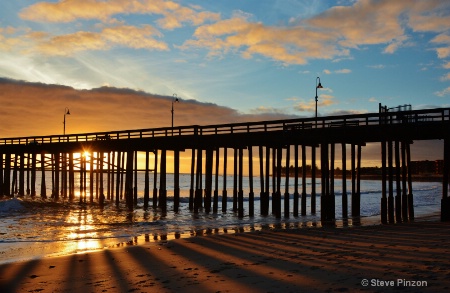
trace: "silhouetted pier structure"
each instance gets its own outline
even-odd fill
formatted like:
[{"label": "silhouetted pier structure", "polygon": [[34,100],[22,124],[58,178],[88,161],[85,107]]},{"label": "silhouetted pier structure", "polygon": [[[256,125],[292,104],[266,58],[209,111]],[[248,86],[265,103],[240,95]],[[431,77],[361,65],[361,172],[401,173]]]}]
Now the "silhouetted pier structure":
[{"label": "silhouetted pier structure", "polygon": [[[312,215],[316,213],[317,198],[320,194],[321,216],[323,222],[335,220],[335,201],[334,180],[342,180],[342,214],[344,218],[360,216],[360,170],[363,146],[369,143],[379,143],[382,167],[381,221],[385,223],[414,220],[413,193],[409,165],[411,161],[410,144],[418,140],[444,140],[444,153],[443,191],[441,205],[441,220],[450,221],[450,200],[448,194],[450,163],[450,108],[382,112],[378,113],[242,123],[200,126],[191,126],[46,136],[6,138],[0,139],[0,196],[25,195],[37,196],[36,185],[36,172],[41,172],[41,197],[63,198],[71,201],[94,202],[114,201],[117,205],[124,199],[130,211],[134,208],[137,198],[137,171],[138,153],[145,154],[144,208],[159,208],[163,212],[167,212],[167,157],[173,155],[174,185],[174,211],[178,212],[180,204],[180,152],[191,152],[189,207],[196,214],[202,209],[207,213],[228,212],[228,196],[232,197],[232,209],[240,217],[244,216],[244,197],[248,197],[248,216],[254,216],[254,167],[259,168],[260,210],[262,215],[268,215],[270,211],[277,217],[302,216],[307,215],[307,201],[309,197]],[[311,156],[311,193],[307,195],[306,184],[306,168],[307,154]],[[336,154],[340,149],[342,178],[335,178]],[[233,191],[232,196],[227,194],[226,178],[232,167]],[[244,169],[249,179],[249,194],[244,196],[243,189]],[[46,194],[46,186],[50,180],[46,175],[46,170],[51,171],[51,195]],[[294,174],[289,174],[289,167],[282,177],[281,165],[289,166],[294,165]],[[79,172],[79,195],[77,199],[75,188],[75,172]],[[223,190],[219,192],[219,179],[218,174],[222,171],[224,177],[222,186]],[[316,168],[318,158],[321,163],[320,179]],[[233,159],[233,166],[227,166],[227,159],[231,155]],[[150,190],[150,172],[153,172],[153,189]],[[289,190],[289,180],[294,180],[294,190]],[[321,181],[320,193],[316,189],[317,180]],[[281,181],[285,179],[285,191],[281,190]],[[349,152],[351,165],[346,165]],[[149,166],[151,155],[155,164]],[[347,179],[351,180],[351,186],[347,186]],[[293,195],[293,207],[289,204]],[[347,170],[352,174],[348,179]],[[219,193],[223,199],[219,203]]]}]

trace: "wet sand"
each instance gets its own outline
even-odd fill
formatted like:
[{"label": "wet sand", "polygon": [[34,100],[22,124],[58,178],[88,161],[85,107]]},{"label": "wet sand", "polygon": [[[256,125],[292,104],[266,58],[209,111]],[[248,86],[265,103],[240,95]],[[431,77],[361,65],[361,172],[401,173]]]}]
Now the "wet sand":
[{"label": "wet sand", "polygon": [[401,290],[401,292],[450,292],[450,224],[433,221],[423,221],[403,224],[337,228],[327,227],[212,235],[178,239],[162,242],[102,250],[95,252],[6,264],[0,266],[0,292],[292,292],[385,292]]}]

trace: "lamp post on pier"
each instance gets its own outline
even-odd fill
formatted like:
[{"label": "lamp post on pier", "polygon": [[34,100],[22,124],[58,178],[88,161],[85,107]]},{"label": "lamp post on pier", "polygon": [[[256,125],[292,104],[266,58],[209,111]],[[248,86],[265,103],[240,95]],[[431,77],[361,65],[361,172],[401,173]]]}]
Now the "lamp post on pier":
[{"label": "lamp post on pier", "polygon": [[64,116],[63,125],[64,125],[63,129],[63,133],[65,136],[66,122],[66,115],[70,115],[70,112],[68,107],[67,106],[64,110]]},{"label": "lamp post on pier", "polygon": [[315,119],[316,129],[317,127],[317,114],[318,98],[318,94],[317,89],[321,89],[323,88],[322,84],[321,86],[320,77],[317,77],[316,80],[316,87],[315,104]]},{"label": "lamp post on pier", "polygon": [[173,95],[172,106],[171,110],[172,118],[171,129],[172,127],[172,137],[173,135],[174,119],[174,103],[179,102],[178,97],[177,99],[177,94],[174,93]]}]

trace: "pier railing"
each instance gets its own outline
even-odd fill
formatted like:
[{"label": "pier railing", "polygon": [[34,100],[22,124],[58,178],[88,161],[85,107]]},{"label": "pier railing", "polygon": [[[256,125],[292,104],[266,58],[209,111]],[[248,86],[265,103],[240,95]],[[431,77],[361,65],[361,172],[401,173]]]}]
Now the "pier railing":
[{"label": "pier railing", "polygon": [[202,126],[196,125],[187,126],[129,130],[60,135],[39,136],[0,138],[0,145],[36,144],[95,141],[107,140],[130,139],[181,136],[229,134],[280,131],[297,131],[341,127],[357,127],[373,125],[394,124],[406,123],[410,124],[435,123],[450,121],[450,108],[439,108],[420,110],[362,114],[331,116],[312,118],[306,118],[252,122],[211,125]]}]

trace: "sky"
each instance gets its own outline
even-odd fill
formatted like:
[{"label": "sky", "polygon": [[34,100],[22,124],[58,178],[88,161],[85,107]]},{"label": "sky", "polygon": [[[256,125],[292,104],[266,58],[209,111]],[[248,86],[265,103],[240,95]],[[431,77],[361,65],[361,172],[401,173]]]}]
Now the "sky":
[{"label": "sky", "polygon": [[450,0],[340,0],[336,1],[288,0],[167,1],[163,0],[59,0],[50,1],[16,0],[0,2],[0,137],[62,134],[62,120],[67,106],[72,114],[67,117],[66,132],[71,133],[161,127],[170,127],[172,102],[176,96],[180,102],[174,104],[174,125],[209,124],[305,117],[314,117],[316,87],[319,76],[323,89],[318,90],[318,116],[377,112],[379,103],[392,107],[409,104],[415,109],[450,107]]}]

